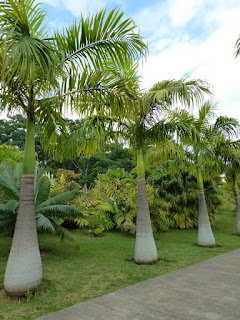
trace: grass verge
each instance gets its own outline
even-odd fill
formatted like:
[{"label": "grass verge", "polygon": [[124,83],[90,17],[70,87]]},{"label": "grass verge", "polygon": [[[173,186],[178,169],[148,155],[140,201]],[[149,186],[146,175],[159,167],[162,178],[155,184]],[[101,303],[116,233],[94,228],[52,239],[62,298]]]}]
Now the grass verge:
[{"label": "grass verge", "polygon": [[75,231],[74,235],[79,239],[81,250],[77,251],[67,243],[61,243],[56,237],[46,234],[40,234],[40,248],[42,252],[43,272],[43,283],[40,290],[33,295],[29,293],[26,298],[14,299],[7,297],[3,289],[4,272],[11,243],[11,238],[0,238],[0,319],[23,320],[30,320],[81,302],[116,290],[159,275],[187,266],[240,247],[240,237],[235,235],[236,228],[235,215],[231,210],[222,209],[213,230],[218,245],[214,248],[201,248],[197,246],[197,230],[173,230],[160,234],[155,235],[159,256],[159,261],[156,265],[140,266],[132,262],[135,240],[135,236],[118,232],[106,232],[103,237],[99,238],[88,237],[86,230]]}]

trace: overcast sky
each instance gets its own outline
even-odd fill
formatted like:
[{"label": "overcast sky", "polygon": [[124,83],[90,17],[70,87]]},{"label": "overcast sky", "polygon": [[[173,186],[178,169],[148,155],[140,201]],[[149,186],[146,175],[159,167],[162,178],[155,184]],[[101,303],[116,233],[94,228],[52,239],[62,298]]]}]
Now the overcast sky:
[{"label": "overcast sky", "polygon": [[177,79],[185,75],[206,80],[214,87],[215,100],[219,105],[218,114],[236,117],[240,120],[240,57],[235,60],[234,51],[234,45],[240,33],[240,0],[140,0],[41,0],[47,12],[50,25],[54,28],[69,24],[74,18],[78,18],[80,14],[87,15],[107,5],[109,10],[116,6],[121,6],[127,16],[133,18],[140,29],[141,34],[149,41],[150,54],[140,71],[142,76],[142,88],[148,88],[158,81],[173,78]]}]

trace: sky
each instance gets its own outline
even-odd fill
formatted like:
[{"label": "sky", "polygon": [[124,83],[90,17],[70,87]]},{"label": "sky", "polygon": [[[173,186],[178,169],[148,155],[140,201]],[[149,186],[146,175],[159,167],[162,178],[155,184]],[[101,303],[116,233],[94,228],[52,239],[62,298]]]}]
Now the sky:
[{"label": "sky", "polygon": [[187,75],[192,78],[206,80],[213,86],[215,96],[213,101],[218,103],[218,114],[234,117],[240,119],[240,57],[235,58],[235,43],[240,34],[240,0],[131,0],[41,0],[47,12],[50,28],[57,28],[70,24],[74,19],[78,19],[81,13],[85,16],[107,6],[109,10],[117,6],[121,7],[127,17],[131,17],[139,27],[141,35],[148,39],[149,53],[147,59],[140,68],[142,78],[141,88],[149,89],[155,82],[168,79],[178,79]]}]

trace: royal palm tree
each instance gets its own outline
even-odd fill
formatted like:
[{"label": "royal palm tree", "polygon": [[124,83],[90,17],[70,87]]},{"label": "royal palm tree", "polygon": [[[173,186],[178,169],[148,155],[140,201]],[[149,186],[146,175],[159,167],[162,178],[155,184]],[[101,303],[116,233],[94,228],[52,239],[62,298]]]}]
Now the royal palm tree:
[{"label": "royal palm tree", "polygon": [[235,44],[236,52],[235,53],[235,57],[238,57],[240,54],[240,36],[239,36]]},{"label": "royal palm tree", "polygon": [[226,178],[232,182],[233,193],[235,198],[236,210],[237,235],[240,235],[240,198],[238,184],[238,178],[240,171],[240,142],[239,140],[235,141],[232,141],[223,137],[222,138],[216,145],[216,155],[219,157],[223,164],[223,170],[226,175]]},{"label": "royal palm tree", "polygon": [[9,0],[0,2],[0,102],[1,110],[12,112],[18,110],[27,116],[27,126],[25,147],[23,163],[23,171],[18,212],[15,231],[5,274],[4,287],[9,296],[20,296],[40,285],[42,276],[42,270],[36,228],[34,186],[35,156],[34,143],[35,123],[38,122],[43,132],[42,140],[48,146],[52,146],[57,140],[59,132],[64,131],[65,124],[61,115],[63,107],[80,107],[85,110],[94,109],[94,102],[100,98],[110,110],[112,105],[120,112],[128,99],[128,91],[123,81],[116,82],[113,77],[105,72],[102,68],[102,61],[110,57],[112,61],[120,63],[123,55],[130,59],[136,59],[146,53],[146,46],[139,34],[135,32],[136,26],[132,20],[123,18],[123,13],[116,9],[107,14],[105,9],[92,16],[85,19],[82,16],[79,22],[74,22],[71,26],[64,29],[62,33],[56,32],[52,35],[47,34],[45,19],[45,13],[34,0]]},{"label": "royal palm tree", "polygon": [[205,247],[215,247],[215,240],[209,219],[208,211],[205,196],[203,179],[204,175],[208,175],[214,174],[217,169],[217,163],[214,150],[214,146],[216,145],[216,141],[221,138],[221,136],[234,134],[238,127],[238,122],[236,119],[222,116],[217,117],[215,113],[216,105],[208,101],[199,108],[198,118],[195,118],[192,124],[194,126],[197,133],[197,139],[192,140],[188,138],[183,139],[185,146],[188,147],[189,154],[191,154],[191,168],[195,171],[197,178],[197,186],[199,202],[198,219],[198,245]]},{"label": "royal palm tree", "polygon": [[154,86],[143,99],[139,106],[138,112],[135,115],[134,119],[130,119],[128,126],[128,131],[130,144],[136,155],[137,159],[138,198],[137,215],[137,224],[135,248],[134,255],[134,259],[137,264],[150,264],[155,263],[158,259],[157,251],[153,236],[147,195],[144,162],[144,153],[149,145],[158,144],[176,134],[180,136],[193,135],[191,128],[192,117],[187,114],[180,112],[178,116],[172,115],[166,107],[169,106],[177,100],[189,106],[196,101],[200,101],[203,92],[209,93],[207,88],[207,84],[200,81],[187,81],[185,78],[177,81],[173,80],[169,81],[164,81]]},{"label": "royal palm tree", "polygon": [[[130,144],[131,148],[136,155],[137,161],[138,196],[137,215],[137,223],[136,242],[134,256],[135,262],[139,264],[152,264],[156,262],[158,257],[152,231],[148,202],[146,189],[146,185],[144,163],[144,153],[149,144],[156,143],[177,132],[181,135],[189,131],[189,126],[193,117],[182,113],[178,117],[169,115],[166,107],[173,103],[180,102],[189,106],[202,100],[204,93],[210,93],[207,83],[199,80],[180,79],[179,81],[173,80],[163,81],[157,84],[146,94],[142,94],[137,90],[138,86],[131,86],[133,96],[135,96],[135,107],[129,115],[125,117],[110,117],[104,113],[100,115],[90,117],[83,119],[76,129],[72,133],[66,145],[65,154],[74,155],[77,149],[78,153],[97,151],[99,147],[107,141],[121,137]],[[124,67],[119,73],[126,75]],[[132,74],[128,74],[127,79],[132,79]],[[135,82],[129,80],[130,85]]]}]

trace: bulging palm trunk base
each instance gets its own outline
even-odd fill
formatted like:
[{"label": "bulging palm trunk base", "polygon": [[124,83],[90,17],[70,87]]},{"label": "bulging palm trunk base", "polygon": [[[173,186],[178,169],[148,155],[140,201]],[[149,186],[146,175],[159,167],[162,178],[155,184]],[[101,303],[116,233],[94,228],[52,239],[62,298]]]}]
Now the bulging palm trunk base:
[{"label": "bulging palm trunk base", "polygon": [[236,206],[236,214],[237,230],[237,235],[239,235],[240,237],[240,198],[239,196],[235,196]]},{"label": "bulging palm trunk base", "polygon": [[152,231],[147,195],[146,186],[146,182],[143,178],[138,180],[138,192],[137,215],[137,222],[136,241],[135,246],[134,257],[135,263],[140,264],[153,264],[157,262],[158,256],[156,247]]},{"label": "bulging palm trunk base", "polygon": [[25,295],[29,291],[33,291],[40,285],[42,278],[42,270],[40,254],[37,236],[35,210],[34,183],[34,174],[24,174],[22,178],[19,206],[16,223],[11,249],[5,273],[4,286],[6,293],[10,296],[20,297]]},{"label": "bulging palm trunk base", "polygon": [[215,239],[212,231],[207,208],[204,191],[199,189],[198,194],[199,200],[199,204],[198,231],[198,245],[202,247],[214,247],[215,245]]}]

